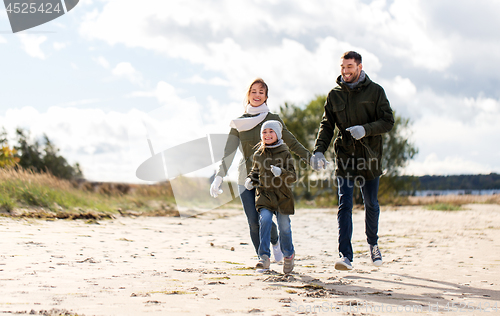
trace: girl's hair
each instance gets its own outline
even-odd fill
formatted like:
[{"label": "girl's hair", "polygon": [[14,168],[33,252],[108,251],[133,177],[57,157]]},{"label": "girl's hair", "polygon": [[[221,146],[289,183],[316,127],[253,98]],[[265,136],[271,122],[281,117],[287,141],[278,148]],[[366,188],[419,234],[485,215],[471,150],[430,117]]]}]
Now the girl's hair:
[{"label": "girl's hair", "polygon": [[261,154],[265,151],[266,147],[264,140],[261,139],[254,147],[255,150],[256,148],[256,152],[260,154]]},{"label": "girl's hair", "polygon": [[268,98],[268,87],[264,80],[261,78],[256,78],[249,86],[247,92],[245,96],[245,104],[246,106],[249,102],[249,96],[251,92],[252,86],[255,84],[260,84],[265,90],[266,98]]}]

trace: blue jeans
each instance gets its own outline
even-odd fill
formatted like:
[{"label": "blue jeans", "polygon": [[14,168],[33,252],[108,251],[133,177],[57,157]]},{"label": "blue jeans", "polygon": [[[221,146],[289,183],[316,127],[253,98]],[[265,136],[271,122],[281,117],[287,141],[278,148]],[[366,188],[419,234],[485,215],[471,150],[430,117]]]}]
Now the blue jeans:
[{"label": "blue jeans", "polygon": [[264,208],[260,210],[260,246],[258,250],[258,254],[260,258],[264,255],[271,256],[270,251],[269,244],[271,236],[271,228],[273,223],[272,219],[274,214],[276,215],[278,224],[280,245],[284,257],[289,257],[293,255],[294,251],[292,240],[291,222],[289,216],[290,215],[285,215],[278,212],[272,212],[269,210]]},{"label": "blue jeans", "polygon": [[[352,263],[353,259],[353,251],[351,241],[353,230],[352,218],[353,198],[353,193],[355,182],[346,178],[338,177],[339,208],[337,216],[339,235],[338,239],[340,256],[346,256]],[[377,195],[378,195],[379,177],[367,182],[365,179],[364,183],[360,183],[360,187],[363,199],[365,210],[365,230],[368,244],[373,245],[377,244],[378,240],[378,227],[380,211]]]},{"label": "blue jeans", "polygon": [[[259,228],[259,213],[256,209],[255,204],[255,188],[251,190],[247,190],[243,185],[238,185],[238,191],[249,226],[250,232],[250,236],[256,252],[258,255],[258,250],[260,245]],[[273,221],[271,231],[271,238],[270,240],[272,244],[276,244],[278,241],[278,234],[276,225]]]}]

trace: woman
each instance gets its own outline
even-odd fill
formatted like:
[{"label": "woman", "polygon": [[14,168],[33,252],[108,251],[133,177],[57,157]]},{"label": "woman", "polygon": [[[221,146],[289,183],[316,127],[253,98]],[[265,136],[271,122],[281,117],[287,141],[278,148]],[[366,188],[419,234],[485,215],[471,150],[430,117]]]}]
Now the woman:
[{"label": "woman", "polygon": [[[255,189],[247,190],[244,185],[246,178],[252,167],[252,158],[256,150],[256,145],[261,141],[261,137],[260,133],[262,124],[269,120],[274,120],[278,121],[283,125],[282,138],[289,148],[293,152],[306,162],[310,161],[311,153],[301,144],[297,140],[288,130],[279,116],[279,115],[269,112],[266,102],[268,98],[268,87],[262,78],[257,78],[250,85],[247,92],[245,110],[244,114],[230,123],[231,128],[224,152],[224,156],[215,178],[211,186],[210,193],[213,197],[217,197],[223,177],[226,176],[228,170],[232,162],[236,150],[241,142],[241,149],[243,156],[238,168],[238,190],[240,197],[248,222],[250,230],[250,236],[257,255],[260,244],[259,229],[259,214],[256,209],[255,204]],[[277,262],[281,261],[283,257],[280,248],[276,225],[273,223],[271,230],[271,244],[273,244],[273,253]]]}]

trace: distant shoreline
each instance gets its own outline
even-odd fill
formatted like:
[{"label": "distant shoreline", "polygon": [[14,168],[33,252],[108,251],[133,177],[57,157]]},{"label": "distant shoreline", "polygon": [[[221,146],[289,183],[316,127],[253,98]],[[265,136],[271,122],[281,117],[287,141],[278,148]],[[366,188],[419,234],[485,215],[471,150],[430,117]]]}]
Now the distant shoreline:
[{"label": "distant shoreline", "polygon": [[489,190],[418,190],[416,191],[411,195],[416,196],[433,196],[454,195],[458,195],[456,196],[465,195],[496,195],[500,194],[500,189],[491,189]]}]

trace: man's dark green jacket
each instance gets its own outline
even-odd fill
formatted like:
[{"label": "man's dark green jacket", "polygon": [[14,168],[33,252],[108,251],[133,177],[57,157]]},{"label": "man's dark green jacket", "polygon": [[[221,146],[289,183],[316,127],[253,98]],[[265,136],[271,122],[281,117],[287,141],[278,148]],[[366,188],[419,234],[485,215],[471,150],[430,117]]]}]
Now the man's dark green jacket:
[{"label": "man's dark green jacket", "polygon": [[[336,169],[336,176],[353,178],[360,176],[367,180],[372,180],[382,174],[382,134],[390,131],[394,124],[393,112],[383,88],[374,82],[366,75],[366,79],[351,90],[338,76],[336,87],[330,91],[324,106],[324,114],[319,129],[314,151],[325,153],[329,146],[334,135],[335,126],[339,131],[334,143],[334,149]],[[346,129],[360,124],[365,130],[365,136],[359,140],[354,139]]]}]

